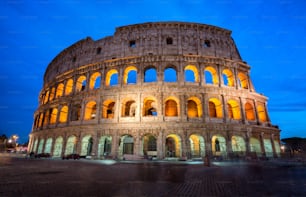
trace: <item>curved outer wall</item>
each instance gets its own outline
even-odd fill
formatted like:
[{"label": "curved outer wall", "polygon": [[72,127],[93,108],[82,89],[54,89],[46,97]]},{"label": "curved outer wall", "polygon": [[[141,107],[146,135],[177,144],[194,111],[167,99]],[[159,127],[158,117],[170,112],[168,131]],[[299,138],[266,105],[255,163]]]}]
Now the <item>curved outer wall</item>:
[{"label": "curved outer wall", "polygon": [[63,51],[49,64],[44,76],[44,84],[39,97],[39,106],[34,115],[33,129],[30,135],[29,150],[38,153],[51,153],[55,158],[72,153],[98,158],[110,157],[114,158],[137,159],[149,156],[161,159],[176,158],[194,158],[209,155],[220,156],[228,158],[232,156],[278,156],[280,152],[279,145],[279,128],[271,124],[267,109],[267,98],[261,94],[256,93],[249,75],[250,68],[241,58],[229,30],[203,24],[174,22],[162,22],[131,25],[117,28],[114,35],[95,41],[90,38],[83,39]]}]

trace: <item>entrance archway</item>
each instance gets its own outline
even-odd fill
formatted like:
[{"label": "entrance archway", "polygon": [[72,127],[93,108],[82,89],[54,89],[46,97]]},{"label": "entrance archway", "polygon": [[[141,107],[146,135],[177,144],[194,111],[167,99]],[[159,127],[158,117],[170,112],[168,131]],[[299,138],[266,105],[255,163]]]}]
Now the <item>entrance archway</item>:
[{"label": "entrance archway", "polygon": [[214,135],[212,138],[212,151],[213,155],[218,156],[226,156],[226,141],[224,137],[220,135]]},{"label": "entrance archway", "polygon": [[273,153],[272,144],[270,139],[264,139],[263,142],[264,140],[264,144],[265,152],[267,157],[273,157]]},{"label": "entrance archway", "polygon": [[245,155],[246,149],[245,140],[240,136],[232,136],[231,140],[232,150],[234,152],[238,153],[242,155]]},{"label": "entrance archway", "polygon": [[58,137],[55,141],[53,155],[53,157],[60,157],[62,153],[63,139],[62,137]]},{"label": "entrance archway", "polygon": [[143,152],[142,150],[143,155],[148,156],[157,156],[157,142],[156,137],[150,134],[148,134],[143,137]]},{"label": "entrance archway", "polygon": [[84,156],[90,156],[92,151],[93,141],[93,137],[92,139],[91,135],[87,135],[82,138],[82,143],[81,154],[79,155]]},{"label": "entrance archway", "polygon": [[40,139],[38,148],[37,152],[38,154],[43,152],[44,139]]},{"label": "entrance archway", "polygon": [[166,153],[166,157],[181,157],[181,140],[179,136],[175,134],[171,134],[166,137],[165,151],[166,149],[165,155]]},{"label": "entrance archway", "polygon": [[52,142],[52,138],[48,138],[46,141],[45,148],[44,149],[44,153],[51,153]]},{"label": "entrance archway", "polygon": [[71,154],[75,153],[76,149],[77,140],[76,136],[70,136],[67,141],[66,146],[65,155]]},{"label": "entrance archway", "polygon": [[251,137],[250,140],[250,150],[251,152],[255,152],[257,156],[261,156],[262,154],[261,146],[259,140],[253,137]]},{"label": "entrance archway", "polygon": [[98,148],[98,157],[106,157],[111,154],[112,137],[110,136],[102,136],[99,141]]},{"label": "entrance archway", "polygon": [[192,158],[196,158],[205,156],[205,145],[204,138],[201,136],[197,134],[191,134],[189,138],[190,144],[191,156]]},{"label": "entrance archway", "polygon": [[123,156],[125,154],[133,154],[134,152],[134,141],[132,136],[130,135],[124,135],[120,138],[119,149],[119,156]]}]

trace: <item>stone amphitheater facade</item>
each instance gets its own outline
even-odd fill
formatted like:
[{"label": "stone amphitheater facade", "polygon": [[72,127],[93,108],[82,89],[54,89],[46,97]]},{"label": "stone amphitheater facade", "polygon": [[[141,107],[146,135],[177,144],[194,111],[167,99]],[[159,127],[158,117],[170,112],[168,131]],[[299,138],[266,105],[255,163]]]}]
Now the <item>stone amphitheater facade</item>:
[{"label": "stone amphitheater facade", "polygon": [[47,67],[44,77],[44,84],[39,96],[39,106],[34,115],[34,122],[29,143],[29,150],[38,153],[50,153],[54,158],[73,153],[98,159],[108,158],[123,159],[137,159],[147,157],[155,157],[159,159],[188,159],[212,156],[228,158],[234,156],[278,157],[280,150],[280,131],[277,126],[271,124],[267,109],[267,97],[256,92],[250,77],[250,66],[242,60],[229,30],[205,24],[179,22],[155,22],[123,26],[116,29],[114,35],[95,41],[88,37],[75,43],[58,54]]}]

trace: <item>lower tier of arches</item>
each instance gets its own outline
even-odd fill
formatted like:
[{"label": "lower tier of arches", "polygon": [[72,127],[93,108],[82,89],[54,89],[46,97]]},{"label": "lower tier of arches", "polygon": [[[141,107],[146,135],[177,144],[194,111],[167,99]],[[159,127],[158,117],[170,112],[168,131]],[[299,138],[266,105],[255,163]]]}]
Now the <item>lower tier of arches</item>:
[{"label": "lower tier of arches", "polygon": [[280,147],[279,130],[258,127],[240,128],[231,127],[233,128],[215,126],[214,129],[205,128],[179,127],[168,127],[129,129],[116,128],[106,129],[100,129],[93,126],[92,128],[84,127],[72,127],[35,132],[30,135],[29,150],[35,153],[48,153],[55,157],[61,157],[69,154],[76,153],[82,156],[98,159],[110,158],[117,159],[137,159],[151,157],[155,157],[159,159],[190,159],[201,158],[207,155],[212,156],[219,156],[223,158],[252,156],[261,157],[278,157],[280,154]]}]

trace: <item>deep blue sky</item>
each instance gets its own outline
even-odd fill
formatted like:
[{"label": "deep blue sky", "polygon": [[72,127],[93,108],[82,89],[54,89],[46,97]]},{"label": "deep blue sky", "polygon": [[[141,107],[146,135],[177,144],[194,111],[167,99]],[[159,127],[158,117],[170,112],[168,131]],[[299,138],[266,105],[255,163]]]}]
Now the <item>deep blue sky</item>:
[{"label": "deep blue sky", "polygon": [[63,0],[59,1],[35,0],[28,1],[18,0],[1,0],[0,5],[0,82],[1,86],[0,107],[0,134],[4,133],[8,136],[18,133],[20,142],[27,141],[33,122],[33,114],[38,105],[38,96],[42,87],[44,71],[51,60],[61,51],[79,40],[89,36],[95,40],[114,34],[116,27],[130,24],[159,21],[174,21],[195,22],[213,25],[232,30],[232,34],[242,57],[251,67],[251,78],[257,92],[262,93],[269,97],[268,106],[269,114],[273,124],[279,125],[281,130],[281,138],[296,136],[306,137],[306,79],[306,14],[305,10],[306,4],[304,0],[286,0],[268,1],[262,0],[236,1],[232,0],[203,1],[199,0],[181,1],[152,1],[130,0],[125,2],[108,0],[86,1]]}]

